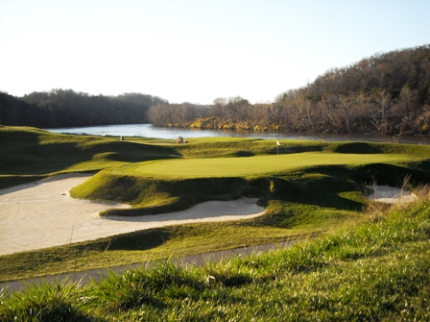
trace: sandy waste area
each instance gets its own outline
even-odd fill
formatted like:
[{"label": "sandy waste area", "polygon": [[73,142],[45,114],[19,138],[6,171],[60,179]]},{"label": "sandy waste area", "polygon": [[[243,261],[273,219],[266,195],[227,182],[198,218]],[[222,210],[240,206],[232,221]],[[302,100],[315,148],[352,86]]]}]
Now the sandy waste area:
[{"label": "sandy waste area", "polygon": [[196,222],[233,220],[256,217],[264,213],[264,208],[257,205],[257,198],[245,198],[229,202],[216,201],[206,202],[195,206],[185,211],[156,215],[137,217],[120,217],[112,216],[103,218],[98,215],[101,211],[111,208],[128,208],[128,205],[80,200],[71,198],[68,193],[71,188],[84,182],[90,176],[81,174],[70,174],[58,176],[44,180],[0,190],[0,255],[44,248],[89,240],[125,233],[157,227]]},{"label": "sandy waste area", "polygon": [[407,191],[397,188],[384,185],[378,186],[368,186],[366,187],[375,191],[367,197],[367,199],[379,202],[386,203],[406,203],[415,201],[419,198],[414,194]]}]

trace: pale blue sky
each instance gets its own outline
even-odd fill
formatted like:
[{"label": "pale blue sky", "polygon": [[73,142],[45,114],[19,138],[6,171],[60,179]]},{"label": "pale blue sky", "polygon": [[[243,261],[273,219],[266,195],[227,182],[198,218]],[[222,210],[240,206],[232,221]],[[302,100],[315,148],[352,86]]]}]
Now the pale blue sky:
[{"label": "pale blue sky", "polygon": [[93,94],[115,95],[126,92],[138,92],[159,96],[173,102],[189,101],[194,103],[209,104],[217,97],[242,96],[253,103],[272,101],[281,92],[306,85],[330,68],[346,66],[377,53],[430,44],[430,0],[377,0],[369,1],[327,0],[323,1],[259,0],[199,0],[102,0],[0,0],[0,90],[19,96],[35,91],[47,91],[55,88],[72,89]]}]

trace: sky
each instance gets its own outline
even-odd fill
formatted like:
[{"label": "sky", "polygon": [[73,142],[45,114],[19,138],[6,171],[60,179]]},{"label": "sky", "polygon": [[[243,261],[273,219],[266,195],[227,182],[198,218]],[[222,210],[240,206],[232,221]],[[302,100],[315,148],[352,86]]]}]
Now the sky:
[{"label": "sky", "polygon": [[189,102],[199,104],[211,104],[215,98],[241,96],[252,103],[271,102],[283,92],[305,86],[331,68],[347,66],[378,53],[430,44],[430,0],[300,0],[62,0],[0,0],[0,90],[18,97],[36,91],[48,91],[59,88],[69,89],[94,95],[113,95],[136,92],[161,97],[172,103]]}]

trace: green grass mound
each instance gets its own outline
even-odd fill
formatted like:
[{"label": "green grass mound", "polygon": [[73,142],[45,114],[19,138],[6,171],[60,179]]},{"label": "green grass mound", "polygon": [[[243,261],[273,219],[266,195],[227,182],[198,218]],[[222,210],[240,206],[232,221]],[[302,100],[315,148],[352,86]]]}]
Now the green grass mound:
[{"label": "green grass mound", "polygon": [[356,221],[361,215],[366,204],[364,184],[373,182],[378,177],[378,183],[401,187],[405,176],[410,176],[408,188],[414,190],[419,185],[430,181],[429,163],[425,161],[400,165],[380,164],[371,164],[360,166],[323,166],[303,168],[279,173],[275,176],[261,176],[222,178],[192,178],[188,179],[148,178],[140,175],[134,176],[124,176],[113,168],[102,171],[71,191],[77,196],[88,199],[113,200],[132,204],[133,208],[104,213],[125,216],[131,216],[161,213],[185,209],[203,201],[212,200],[231,200],[242,196],[257,197],[266,208],[266,214],[253,219],[219,223],[200,223],[154,229],[43,250],[13,254],[0,257],[0,281],[36,276],[135,263],[144,259],[186,255],[250,245],[263,244],[314,235],[323,234],[337,226]]},{"label": "green grass mound", "polygon": [[133,143],[117,139],[100,137],[57,134],[33,128],[13,127],[2,127],[0,131],[0,175],[32,175],[49,174],[61,172],[96,171],[111,166],[132,162],[177,157],[181,155],[167,147],[154,145]]},{"label": "green grass mound", "polygon": [[[234,161],[239,167],[244,166],[244,173],[267,171],[263,165],[262,170],[254,168],[260,166],[258,159],[244,162],[248,157],[281,154],[279,155],[309,152],[335,152],[345,154],[401,154],[408,155],[416,160],[426,158],[430,155],[430,147],[426,146],[398,144],[339,142],[326,142],[295,140],[280,140],[281,145],[278,149],[274,140],[231,138],[209,138],[193,139],[192,143],[180,145],[174,143],[174,140],[159,140],[140,138],[126,138],[126,141],[121,141],[117,138],[80,135],[69,135],[52,133],[35,128],[0,126],[0,187],[7,186],[12,183],[3,183],[3,176],[16,176],[18,181],[24,176],[44,175],[45,176],[63,172],[95,172],[102,169],[127,163],[174,158],[196,159],[201,158],[237,157],[243,161]],[[276,171],[278,167],[273,160],[267,163],[268,171]],[[184,164],[184,173],[189,172],[191,164]],[[201,165],[197,163],[195,171],[201,170]],[[218,170],[211,168],[207,173],[212,173]],[[270,164],[276,168],[271,170]],[[232,173],[239,173],[236,169]],[[216,168],[220,164],[214,164]],[[160,172],[157,168],[156,173]]]},{"label": "green grass mound", "polygon": [[133,205],[136,209],[121,209],[108,211],[103,214],[141,215],[162,213],[183,210],[202,202],[213,200],[231,200],[238,199],[242,197],[254,197],[263,195],[269,184],[266,180],[257,179],[253,180],[232,177],[228,178],[168,180],[160,180],[138,176],[131,176],[119,175],[110,170],[106,170],[97,174],[82,184],[76,187],[71,190],[71,196],[76,198],[116,201]]},{"label": "green grass mound", "polygon": [[[332,142],[318,141],[296,140],[279,140],[281,145],[277,147],[276,140],[251,139],[247,138],[198,138],[192,140],[190,144],[176,145],[168,145],[185,158],[204,158],[227,157],[247,157],[257,155],[268,155],[285,154],[309,152],[331,152],[342,153],[365,154],[407,154],[427,158],[430,154],[430,146],[406,144],[381,143],[363,142]],[[149,139],[145,139],[141,142],[157,144],[158,140]],[[173,143],[172,141],[160,140],[160,142],[167,143]]]},{"label": "green grass mound", "polygon": [[[258,197],[261,204],[269,208],[267,214],[278,212],[286,216],[286,207],[278,205],[286,203],[288,208],[295,204],[343,210],[359,210],[366,202],[362,195],[364,185],[376,182],[401,187],[405,177],[410,177],[411,188],[430,181],[430,168],[425,161],[398,164],[376,163],[365,163],[384,160],[398,161],[408,159],[404,156],[379,154],[361,155],[320,153],[322,154],[303,153],[291,155],[242,158],[227,158],[160,161],[127,165],[103,170],[82,184],[70,190],[72,197],[85,199],[114,201],[131,204],[134,208],[106,211],[104,215],[134,216],[170,212],[184,210],[202,202],[214,200],[233,200],[243,197]],[[317,166],[299,167],[297,162],[293,168],[289,168],[292,162],[284,162],[277,171],[271,173],[238,176],[180,177],[161,175],[150,176],[142,173],[140,169],[157,165],[189,163],[195,161],[202,166],[209,164],[232,164],[236,161],[242,166],[234,169],[242,169],[244,160],[254,162],[254,158],[260,165],[268,163],[260,160],[270,160],[272,168],[278,165],[278,160],[308,160],[310,164],[316,162]],[[341,162],[341,165],[324,165],[325,161],[329,163]],[[342,165],[346,160],[354,163],[349,165]]]},{"label": "green grass mound", "polygon": [[[33,128],[0,127],[0,188],[63,172],[99,172],[83,184],[72,189],[72,197],[130,203],[133,208],[110,211],[103,215],[137,216],[183,210],[201,202],[213,200],[233,200],[242,197],[255,197],[266,209],[265,215],[252,219],[219,223],[199,223],[154,229],[53,248],[0,256],[0,281],[134,263],[150,258],[162,258],[200,253],[249,245],[261,244],[324,234],[338,225],[349,225],[361,218],[366,203],[364,185],[375,183],[401,187],[405,177],[409,178],[409,189],[414,190],[417,186],[430,182],[430,147],[426,146],[398,144],[280,140],[279,155],[275,140],[228,138],[210,138],[194,139],[188,144],[175,144],[174,140],[159,140],[140,138],[128,138],[124,141],[114,138],[54,134]],[[152,167],[153,175],[146,171]]]},{"label": "green grass mound", "polygon": [[[131,204],[133,209],[119,209],[107,211],[103,215],[112,215],[133,216],[162,213],[183,210],[202,202],[214,200],[234,200],[243,197],[254,197],[259,198],[261,204],[269,208],[266,217],[286,210],[278,205],[288,203],[288,207],[292,204],[303,204],[315,207],[325,207],[343,210],[357,210],[361,208],[364,202],[361,193],[351,179],[353,171],[343,166],[334,166],[324,174],[319,173],[319,169],[315,172],[286,172],[281,176],[222,177],[204,178],[176,179],[139,176],[128,176],[119,174],[117,169],[104,170],[92,177],[82,184],[71,190],[71,196],[85,199],[114,201]],[[343,173],[343,177],[338,174]]]},{"label": "green grass mound", "polygon": [[327,153],[298,153],[275,156],[257,156],[245,158],[226,158],[204,159],[193,159],[177,160],[157,161],[139,164],[132,167],[128,167],[122,172],[150,176],[162,176],[178,178],[217,177],[240,176],[252,175],[266,173],[274,173],[296,168],[326,165],[354,165],[374,163],[404,162],[411,161],[411,157],[407,155],[389,154],[349,154]]},{"label": "green grass mound", "polygon": [[290,248],[200,266],[175,267],[171,262],[160,262],[156,268],[132,270],[118,276],[113,274],[99,282],[94,282],[81,289],[72,283],[62,285],[48,284],[28,288],[23,292],[7,297],[1,294],[0,321],[50,321],[54,318],[59,321],[91,320],[96,321],[158,321],[162,320],[205,321],[265,321],[269,320],[284,321],[355,321],[430,320],[430,304],[428,298],[430,290],[430,243],[430,203],[428,199],[405,207],[396,207],[384,212],[379,208],[367,211],[355,226],[336,230],[324,237],[299,243]]}]

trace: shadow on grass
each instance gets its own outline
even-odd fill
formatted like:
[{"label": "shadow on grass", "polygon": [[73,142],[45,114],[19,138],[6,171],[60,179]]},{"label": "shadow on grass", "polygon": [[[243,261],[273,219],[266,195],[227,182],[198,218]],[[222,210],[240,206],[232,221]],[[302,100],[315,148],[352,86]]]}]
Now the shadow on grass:
[{"label": "shadow on grass", "polygon": [[401,188],[406,177],[410,177],[409,182],[413,185],[422,185],[430,183],[430,161],[425,161],[417,163],[411,163],[406,166],[387,164],[380,163],[376,164],[370,164],[356,167],[352,169],[352,178],[357,181],[368,184],[376,183]]},{"label": "shadow on grass", "polygon": [[41,134],[41,131],[20,131],[0,132],[0,140],[2,143],[0,146],[0,172],[3,174],[42,174],[56,172],[66,169],[78,163],[87,161],[96,160],[135,162],[159,159],[164,159],[181,157],[180,153],[166,146],[149,145],[122,141],[115,141],[108,139],[96,137],[74,136],[63,136],[56,134]]},{"label": "shadow on grass", "polygon": [[[171,229],[160,227],[162,228],[157,228],[139,231],[134,232],[105,238],[96,243],[95,242],[91,243],[91,247],[93,247],[99,250],[113,251],[116,250],[146,250],[158,247],[162,245],[172,237],[172,231]],[[78,248],[82,247],[83,251],[88,245],[77,246]]]},{"label": "shadow on grass", "polygon": [[270,154],[288,154],[295,153],[316,152],[320,152],[324,150],[323,145],[296,145],[292,147],[286,147],[282,146],[276,147],[269,149],[267,153]]},{"label": "shadow on grass", "polygon": [[321,207],[343,210],[360,210],[363,204],[359,202],[341,197],[340,194],[347,192],[357,192],[357,184],[351,178],[351,170],[344,166],[318,166],[316,167],[305,168],[272,178],[272,198],[292,203],[306,204]]},{"label": "shadow on grass", "polygon": [[242,151],[237,151],[235,155],[238,157],[248,157],[255,156],[255,153],[251,151],[246,151],[240,150]]},{"label": "shadow on grass", "polygon": [[350,142],[352,143],[348,143],[340,144],[333,149],[333,152],[339,153],[366,154],[376,154],[383,153],[383,152],[380,146],[377,146],[369,143],[361,142]]}]

